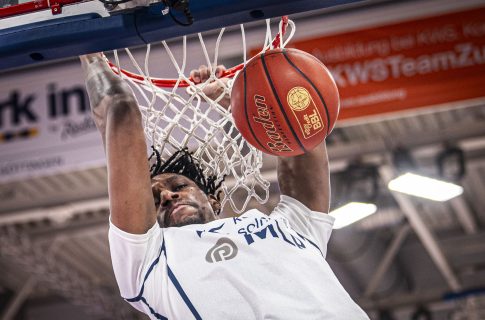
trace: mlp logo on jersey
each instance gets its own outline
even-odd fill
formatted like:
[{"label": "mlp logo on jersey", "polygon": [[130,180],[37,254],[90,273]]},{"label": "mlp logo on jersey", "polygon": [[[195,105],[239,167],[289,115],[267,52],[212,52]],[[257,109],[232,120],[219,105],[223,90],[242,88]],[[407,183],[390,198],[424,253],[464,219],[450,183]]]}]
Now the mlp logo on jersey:
[{"label": "mlp logo on jersey", "polygon": [[233,241],[228,238],[223,237],[219,239],[213,247],[207,252],[206,257],[206,262],[213,263],[233,259],[237,255],[238,249],[236,245]]}]

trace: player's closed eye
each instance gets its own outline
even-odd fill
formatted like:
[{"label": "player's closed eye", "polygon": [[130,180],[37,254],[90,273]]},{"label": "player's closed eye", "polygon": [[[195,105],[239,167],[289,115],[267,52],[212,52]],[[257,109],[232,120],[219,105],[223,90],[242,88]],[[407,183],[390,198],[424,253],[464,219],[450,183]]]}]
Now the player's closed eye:
[{"label": "player's closed eye", "polygon": [[182,184],[175,186],[173,189],[173,191],[178,192],[176,191],[180,191],[188,186],[187,184]]}]

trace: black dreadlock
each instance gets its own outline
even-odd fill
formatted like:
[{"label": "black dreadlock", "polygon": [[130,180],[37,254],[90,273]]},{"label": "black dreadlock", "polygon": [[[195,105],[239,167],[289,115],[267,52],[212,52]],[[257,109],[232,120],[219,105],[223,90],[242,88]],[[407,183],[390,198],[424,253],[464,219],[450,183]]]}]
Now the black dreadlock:
[{"label": "black dreadlock", "polygon": [[192,153],[186,148],[179,150],[172,155],[169,159],[164,162],[162,161],[160,153],[156,148],[152,146],[153,151],[148,160],[150,161],[155,155],[156,161],[150,168],[151,178],[164,173],[173,173],[182,175],[194,181],[203,192],[208,195],[213,195],[216,199],[220,201],[221,190],[218,190],[221,186],[225,178],[225,174],[220,181],[216,183],[219,177],[213,175],[206,178],[199,162],[193,158]]}]

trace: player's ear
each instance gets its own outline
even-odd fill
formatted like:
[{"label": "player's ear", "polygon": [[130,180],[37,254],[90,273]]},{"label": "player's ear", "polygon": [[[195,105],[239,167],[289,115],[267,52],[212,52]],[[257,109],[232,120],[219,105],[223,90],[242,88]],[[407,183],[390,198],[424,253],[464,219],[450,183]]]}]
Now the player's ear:
[{"label": "player's ear", "polygon": [[220,202],[214,195],[210,194],[208,196],[209,202],[215,214],[217,215],[220,213],[221,209],[221,204]]}]

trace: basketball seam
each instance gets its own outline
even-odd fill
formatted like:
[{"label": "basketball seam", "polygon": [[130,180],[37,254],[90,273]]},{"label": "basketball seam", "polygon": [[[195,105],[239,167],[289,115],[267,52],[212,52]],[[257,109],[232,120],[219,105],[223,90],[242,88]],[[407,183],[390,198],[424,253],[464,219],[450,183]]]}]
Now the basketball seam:
[{"label": "basketball seam", "polygon": [[316,87],[312,81],[293,63],[287,55],[286,50],[283,50],[283,55],[290,65],[294,68],[309,82],[312,87],[316,92],[321,100],[325,108],[325,112],[327,119],[326,137],[329,133],[330,123],[330,117],[326,103],[320,92]]},{"label": "basketball seam", "polygon": [[251,58],[250,59],[247,63],[245,67],[247,68],[248,67],[255,63],[258,59],[257,58],[258,55],[263,55],[263,54],[267,56],[267,57],[273,55],[277,54],[281,54],[281,51],[273,51],[269,53],[266,52],[260,53],[256,55]]},{"label": "basketball seam", "polygon": [[272,81],[269,74],[269,70],[267,68],[265,60],[265,53],[261,54],[261,59],[265,73],[267,79],[271,87],[274,96],[280,108],[280,110],[284,117],[287,125],[292,133],[296,141],[300,147],[304,152],[307,152],[297,135],[293,128],[283,107],[280,100],[276,90]]},{"label": "basketball seam", "polygon": [[246,72],[246,68],[244,68],[243,71],[243,76],[244,84],[243,82],[244,92],[244,113],[246,117],[246,121],[250,130],[251,133],[254,139],[261,147],[267,151],[267,152],[272,153],[272,152],[265,147],[259,140],[254,132],[250,122],[248,113],[247,108],[247,91],[246,87],[247,81]]}]

